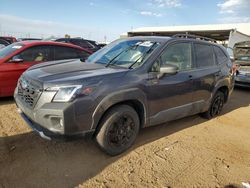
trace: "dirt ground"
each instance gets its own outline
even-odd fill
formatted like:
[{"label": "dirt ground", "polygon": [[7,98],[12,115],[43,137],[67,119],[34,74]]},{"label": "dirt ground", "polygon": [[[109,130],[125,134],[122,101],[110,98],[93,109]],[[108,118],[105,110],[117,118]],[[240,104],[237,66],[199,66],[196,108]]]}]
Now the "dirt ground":
[{"label": "dirt ground", "polygon": [[208,121],[202,118],[197,115],[154,127],[148,128],[142,130],[135,144],[130,150],[119,156],[113,157],[108,156],[99,150],[96,146],[95,142],[90,138],[68,142],[48,141],[41,138],[29,129],[22,119],[18,115],[14,102],[12,98],[6,98],[0,99],[0,187],[53,187],[57,188],[70,187],[150,187],[231,187],[242,187],[241,182],[250,182],[250,90],[236,89],[233,94],[229,102],[225,105],[223,113],[220,117]]}]

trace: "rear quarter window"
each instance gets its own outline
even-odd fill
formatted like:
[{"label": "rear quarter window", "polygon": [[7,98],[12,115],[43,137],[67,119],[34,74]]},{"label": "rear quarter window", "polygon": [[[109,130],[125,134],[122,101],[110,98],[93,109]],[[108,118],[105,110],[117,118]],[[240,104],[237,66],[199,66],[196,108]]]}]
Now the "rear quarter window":
[{"label": "rear quarter window", "polygon": [[215,65],[214,57],[213,52],[212,46],[205,44],[200,44],[196,43],[195,45],[194,43],[195,53],[196,63],[198,68],[207,67]]},{"label": "rear quarter window", "polygon": [[214,48],[214,51],[217,62],[219,64],[226,62],[228,59],[228,58],[224,52],[223,51],[223,50],[216,46],[212,47]]}]

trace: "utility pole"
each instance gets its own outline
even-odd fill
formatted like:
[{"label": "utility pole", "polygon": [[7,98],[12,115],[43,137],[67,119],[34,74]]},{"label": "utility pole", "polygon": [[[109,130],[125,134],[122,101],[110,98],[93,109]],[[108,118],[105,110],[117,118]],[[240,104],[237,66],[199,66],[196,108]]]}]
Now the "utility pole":
[{"label": "utility pole", "polygon": [[107,36],[105,34],[104,39],[105,45],[107,42]]}]

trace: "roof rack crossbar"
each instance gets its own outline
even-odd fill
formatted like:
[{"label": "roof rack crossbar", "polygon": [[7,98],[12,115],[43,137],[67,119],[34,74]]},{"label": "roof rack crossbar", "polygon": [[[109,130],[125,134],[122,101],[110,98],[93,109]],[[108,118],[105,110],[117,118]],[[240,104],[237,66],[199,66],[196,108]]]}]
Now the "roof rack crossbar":
[{"label": "roof rack crossbar", "polygon": [[212,39],[210,38],[197,35],[185,34],[176,34],[171,37],[179,38],[183,38],[198,39],[203,40],[211,42],[217,43],[215,39]]}]

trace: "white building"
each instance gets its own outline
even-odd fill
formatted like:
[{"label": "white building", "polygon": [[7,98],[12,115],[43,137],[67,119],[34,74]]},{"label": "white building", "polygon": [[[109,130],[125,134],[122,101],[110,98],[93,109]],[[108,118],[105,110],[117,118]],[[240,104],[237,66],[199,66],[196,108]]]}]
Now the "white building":
[{"label": "white building", "polygon": [[223,43],[224,44],[228,44],[228,47],[233,48],[234,44],[238,42],[249,40],[250,40],[250,23],[237,23],[233,24],[224,24],[202,25],[195,25],[177,26],[155,27],[144,27],[135,29],[120,36],[122,37],[129,36],[127,37],[136,36],[171,36],[175,34],[190,34],[197,35],[214,39]]}]

